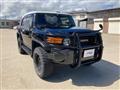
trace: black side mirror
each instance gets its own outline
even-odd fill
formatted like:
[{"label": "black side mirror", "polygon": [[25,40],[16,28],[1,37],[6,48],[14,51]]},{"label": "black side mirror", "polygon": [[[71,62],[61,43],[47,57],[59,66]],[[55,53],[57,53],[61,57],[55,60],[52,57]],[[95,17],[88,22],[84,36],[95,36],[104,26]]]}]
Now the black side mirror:
[{"label": "black side mirror", "polygon": [[101,24],[99,24],[100,30],[104,29],[103,28],[103,25]]},{"label": "black side mirror", "polygon": [[20,22],[16,22],[16,25],[20,25]]}]

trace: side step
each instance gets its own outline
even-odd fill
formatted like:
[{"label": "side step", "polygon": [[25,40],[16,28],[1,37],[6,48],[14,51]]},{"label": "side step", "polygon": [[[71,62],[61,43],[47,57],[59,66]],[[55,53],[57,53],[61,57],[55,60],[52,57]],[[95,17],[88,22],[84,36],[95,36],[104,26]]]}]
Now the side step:
[{"label": "side step", "polygon": [[31,55],[32,53],[32,52],[29,48],[24,45],[22,45],[22,47],[25,51],[27,54]]}]

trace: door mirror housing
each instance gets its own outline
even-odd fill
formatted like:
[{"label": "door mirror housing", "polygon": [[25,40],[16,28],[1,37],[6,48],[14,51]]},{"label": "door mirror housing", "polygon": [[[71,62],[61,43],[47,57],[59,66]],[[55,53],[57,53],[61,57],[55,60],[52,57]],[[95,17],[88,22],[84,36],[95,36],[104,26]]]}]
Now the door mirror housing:
[{"label": "door mirror housing", "polygon": [[103,28],[103,25],[101,24],[99,24],[100,30],[104,29]]}]

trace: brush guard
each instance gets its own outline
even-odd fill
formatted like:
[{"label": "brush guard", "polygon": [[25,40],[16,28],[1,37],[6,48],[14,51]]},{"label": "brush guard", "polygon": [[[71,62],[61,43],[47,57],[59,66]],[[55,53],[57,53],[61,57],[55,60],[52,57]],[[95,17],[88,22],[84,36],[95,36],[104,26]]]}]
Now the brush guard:
[{"label": "brush guard", "polygon": [[[74,68],[78,68],[81,64],[81,59],[80,61],[81,56],[79,55],[83,55],[80,53],[82,53],[82,49],[80,41],[79,34],[77,33],[73,33],[74,42],[73,40],[74,45],[72,45],[78,49],[75,49],[74,52],[74,57],[73,64],[71,64],[71,67]],[[77,44],[75,43],[78,42]]]},{"label": "brush guard", "polygon": [[[86,49],[89,48],[87,49],[92,48],[100,48],[100,52],[99,50],[100,55],[98,59],[101,59],[102,55],[103,48],[102,39],[101,37],[99,38],[100,42],[99,44],[95,45],[89,47],[89,46],[84,48],[82,47],[82,43],[80,41],[80,37],[83,36],[89,36],[91,34],[92,35],[97,33],[98,32],[91,33],[87,33],[83,35],[84,34],[80,34],[76,32],[72,34],[73,40],[73,47],[77,47],[74,49],[74,53],[73,64],[69,65],[73,68],[77,68],[80,67],[82,60],[82,54],[85,48]],[[76,42],[77,42],[77,43],[76,44]]]}]

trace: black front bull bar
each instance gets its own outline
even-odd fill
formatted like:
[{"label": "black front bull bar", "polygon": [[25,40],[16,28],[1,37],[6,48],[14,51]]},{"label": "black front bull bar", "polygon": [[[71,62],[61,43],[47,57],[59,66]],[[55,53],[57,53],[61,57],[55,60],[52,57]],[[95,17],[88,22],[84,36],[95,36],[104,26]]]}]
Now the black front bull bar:
[{"label": "black front bull bar", "polygon": [[[82,55],[82,50],[83,52],[81,45],[79,35],[78,33],[73,33],[73,36],[74,40],[73,38],[74,42],[73,40],[74,46],[75,47],[78,49],[74,50],[74,57],[73,64],[70,66],[73,68],[78,68],[81,64],[81,58],[80,60],[81,56],[79,55]],[[76,43],[77,41],[77,45]]]},{"label": "black front bull bar", "polygon": [[[100,58],[98,59],[101,59],[102,55],[103,47],[102,40],[101,36],[100,38],[101,44],[93,46],[83,48],[80,42],[80,36],[84,35],[83,34],[79,35],[81,34],[75,32],[74,34],[73,32],[73,39],[74,37],[73,41],[74,39],[73,43],[74,43],[73,47],[75,47],[74,50],[74,55],[73,64],[71,66],[72,68],[76,68],[80,67],[81,63],[82,55],[84,49],[94,48],[98,47],[101,48]],[[87,35],[85,36],[90,35],[90,33],[88,34],[84,34]],[[96,32],[92,33],[91,34],[92,34],[98,33]],[[76,42],[77,42],[77,43],[76,44]]]},{"label": "black front bull bar", "polygon": [[[94,48],[99,47],[101,47],[100,59],[102,55],[103,46],[102,42],[102,38],[100,38],[101,40],[100,39],[101,43],[101,44],[93,46],[83,48],[80,42],[80,36],[86,36],[92,34],[98,33],[99,32],[94,32],[90,33],[86,34],[88,33],[82,34],[80,34],[76,32],[75,32],[71,35],[73,36],[69,36],[73,38],[73,44],[75,45],[71,46],[62,46],[60,47],[64,50],[65,49],[69,49],[74,51],[73,65],[72,63],[71,66],[72,68],[76,68],[80,67],[81,63],[82,54],[84,49]],[[54,47],[56,46],[51,46],[51,48]],[[77,42],[77,43],[76,44],[76,42]]]}]

